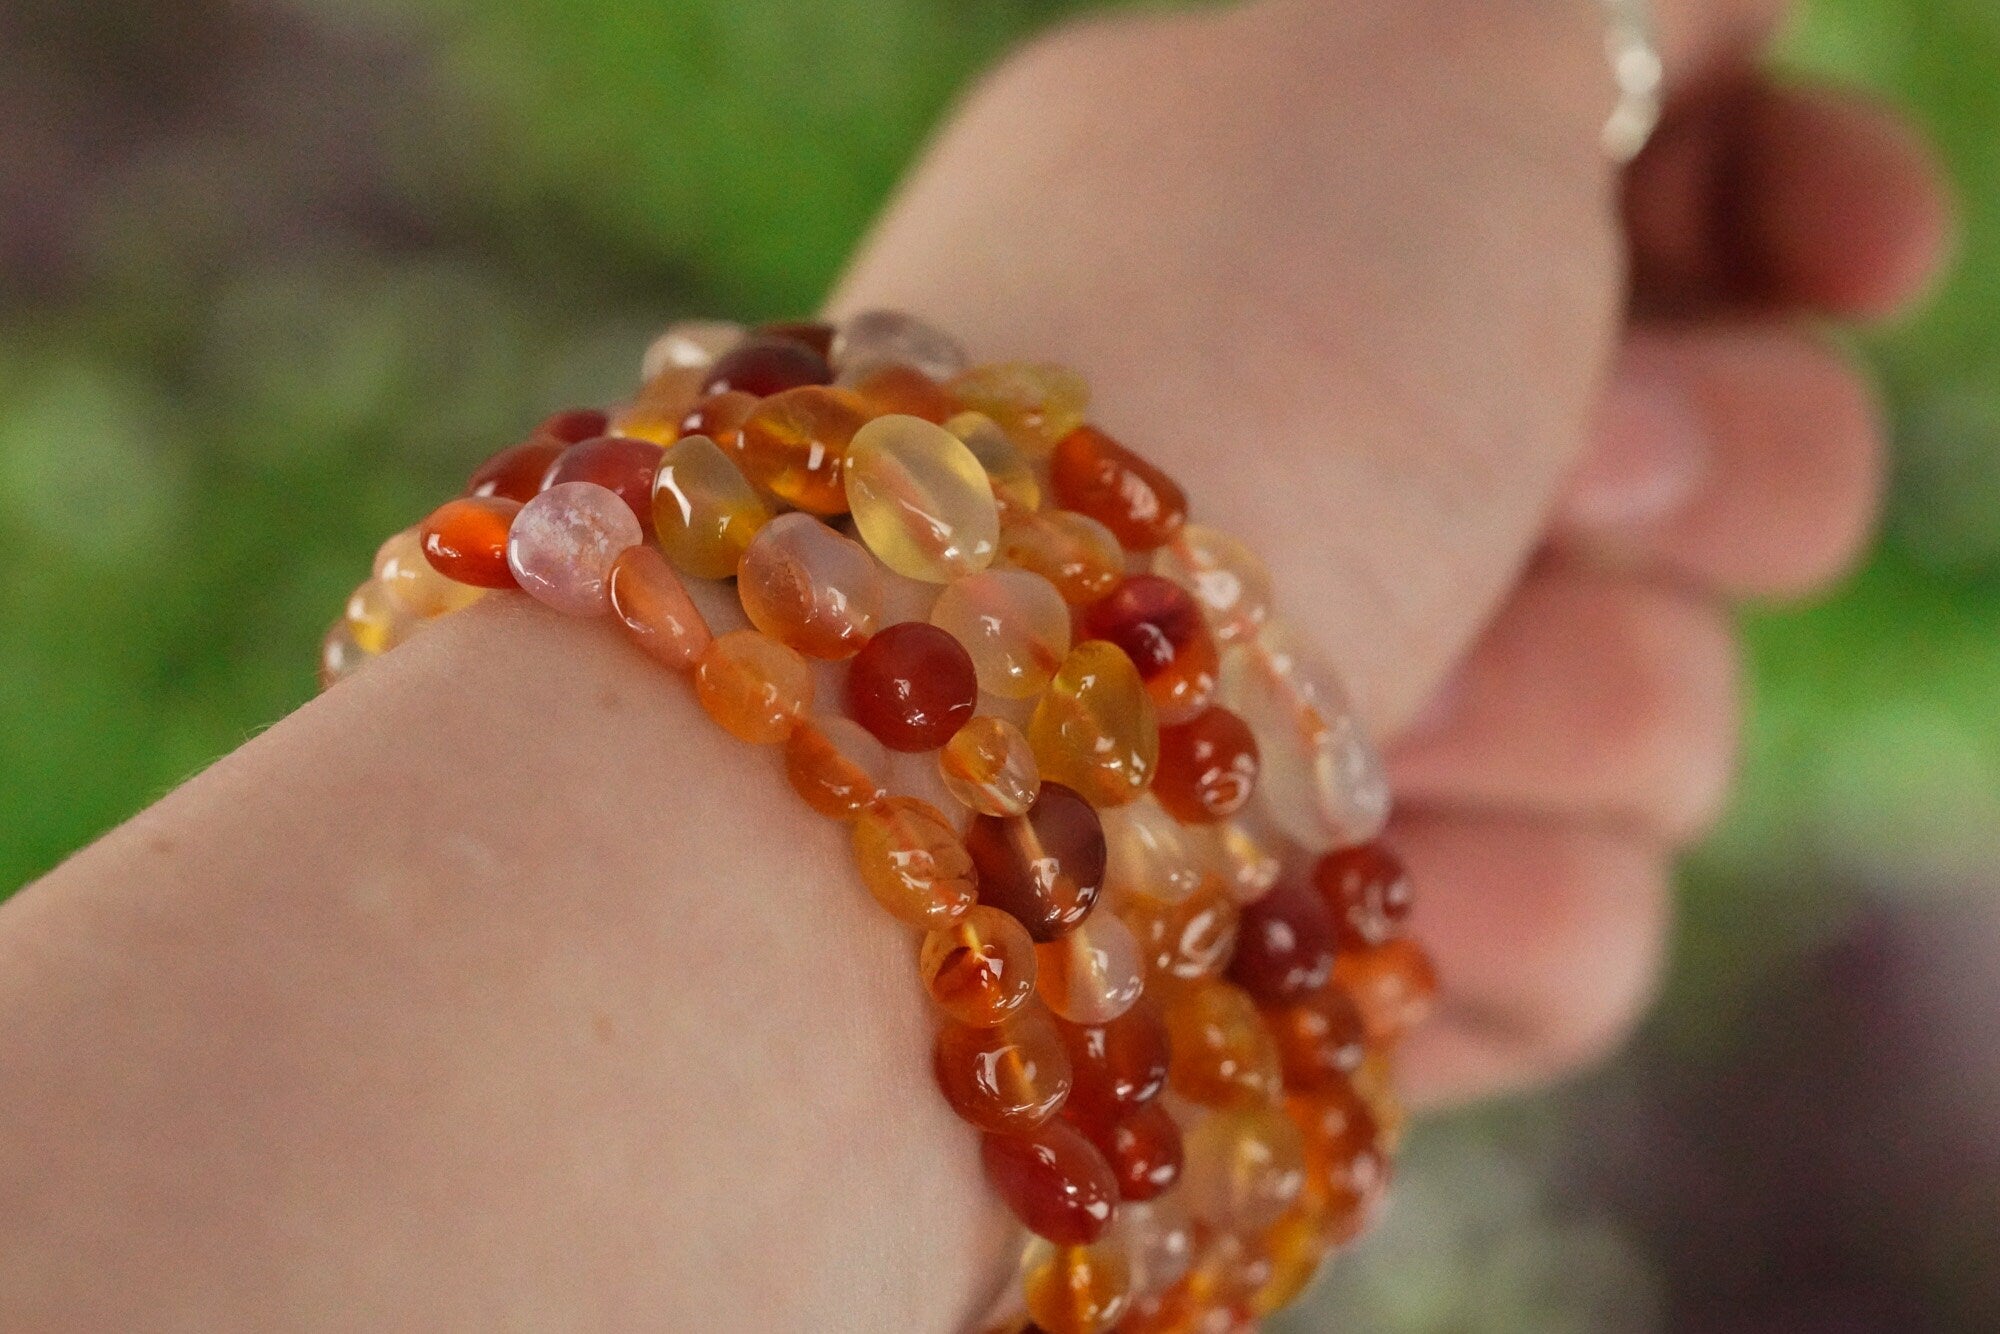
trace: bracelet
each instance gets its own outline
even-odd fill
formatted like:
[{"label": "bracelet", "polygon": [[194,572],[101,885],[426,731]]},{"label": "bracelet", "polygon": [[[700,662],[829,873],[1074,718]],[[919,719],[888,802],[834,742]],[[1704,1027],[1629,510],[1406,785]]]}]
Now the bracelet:
[{"label": "bracelet", "polygon": [[[322,646],[328,688],[433,621],[497,590],[520,590],[568,615],[611,618],[641,651],[690,681],[703,710],[733,736],[781,750],[788,783],[818,813],[846,824],[861,883],[885,910],[920,933],[916,970],[938,1013],[934,1079],[956,1114],[978,1130],[985,1175],[1028,1232],[1020,1285],[989,1329],[1010,1334],[1242,1330],[1291,1301],[1379,1212],[1403,1118],[1390,1089],[1391,1052],[1436,991],[1429,959],[1404,931],[1412,900],[1403,865],[1378,839],[1390,807],[1383,771],[1334,673],[1271,614],[1271,578],[1242,543],[1192,521],[1179,484],[1087,420],[1088,389],[1072,371],[1038,363],[973,366],[952,338],[911,316],[877,310],[838,325],[677,323],[647,351],[642,388],[614,410],[561,412],[475,470],[465,492],[387,543]],[[689,589],[733,579],[736,597],[711,627]]]}]

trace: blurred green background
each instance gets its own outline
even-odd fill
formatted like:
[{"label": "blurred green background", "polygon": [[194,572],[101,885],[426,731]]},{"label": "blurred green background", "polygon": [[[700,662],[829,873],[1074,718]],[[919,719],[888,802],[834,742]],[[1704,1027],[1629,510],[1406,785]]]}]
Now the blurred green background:
[{"label": "blurred green background", "polygon": [[[1084,5],[1067,0],[241,0],[0,0],[0,896],[311,695],[317,638],[383,536],[461,480],[467,463],[559,403],[603,399],[627,384],[650,332],[684,311],[767,316],[809,310],[932,122],[969,75],[1017,37]],[[1866,570],[1817,606],[1753,615],[1754,709],[1742,791],[1727,826],[1692,864],[1670,1000],[1638,1049],[1607,1074],[1544,1100],[1461,1117],[1420,1137],[1403,1214],[1322,1299],[1349,1328],[1410,1329],[2000,1329],[1982,1276],[2000,1258],[1991,1191],[1936,1163],[1825,1203],[1876,1230],[1814,1244],[1799,1290],[1862,1273],[1870,1295],[1838,1320],[1724,1318],[1785,1294],[1713,1289],[1718,1258],[1675,1242],[1704,1210],[1749,1231],[1818,1226],[1721,1209],[1761,1156],[1754,1138],[1720,1153],[1717,1126],[1657,1091],[1707,1088],[1776,1135],[1828,1110],[1763,1088],[1786,1058],[1805,1062],[1788,1088],[1856,1087],[1853,1060],[1879,1080],[1913,1028],[1879,1025],[1939,974],[1937,942],[1995,941],[1990,892],[2000,875],[2000,133],[2000,7],[1991,0],[1818,0],[1784,45],[1790,65],[1880,89],[1909,105],[1942,147],[1967,215],[1962,267],[1921,319],[1862,341],[1891,405],[1898,453],[1890,518]],[[1623,1194],[1659,1156],[1618,1152],[1649,1134],[1686,1138],[1693,1179]],[[1876,1114],[1890,1139],[1935,1129],[1889,1078]],[[1891,1227],[1896,1188],[1950,1201]],[[1886,1150],[1829,1147],[1820,1176]],[[1893,992],[1879,1005],[1838,1008],[1872,986]],[[1976,1019],[1974,1051],[1992,1057],[1993,1028]],[[1798,1196],[1779,1181],[1748,1194]]]}]

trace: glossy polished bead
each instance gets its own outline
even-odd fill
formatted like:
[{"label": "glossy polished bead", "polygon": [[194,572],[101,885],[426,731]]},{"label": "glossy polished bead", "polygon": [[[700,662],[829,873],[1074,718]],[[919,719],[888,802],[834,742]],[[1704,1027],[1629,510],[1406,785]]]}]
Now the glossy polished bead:
[{"label": "glossy polished bead", "polygon": [[1313,1220],[1323,1240],[1330,1245],[1344,1245],[1366,1228],[1376,1215],[1387,1188],[1390,1170],[1374,1117],[1351,1089],[1337,1086],[1323,1093],[1290,1097],[1286,1102],[1292,1121],[1300,1129],[1305,1171],[1299,1209]]},{"label": "glossy polished bead", "polygon": [[1333,978],[1350,995],[1361,1014],[1371,1042],[1391,1043],[1422,1022],[1429,1012],[1438,988],[1436,973],[1426,952],[1414,941],[1404,936],[1377,946],[1342,951],[1336,956]]},{"label": "glossy polished bead", "polygon": [[670,562],[684,575],[702,580],[734,577],[743,554],[771,517],[771,509],[719,444],[706,436],[691,434],[666,449],[659,464],[652,501],[657,541]]},{"label": "glossy polished bead", "polygon": [[1189,896],[1203,879],[1204,870],[1182,827],[1150,794],[1134,802],[1102,813],[1109,854],[1106,889],[1122,900],[1136,894],[1164,902],[1177,902]]},{"label": "glossy polished bead", "polygon": [[1216,877],[1205,877],[1191,893],[1176,901],[1166,902],[1135,894],[1121,898],[1116,912],[1132,929],[1147,954],[1150,971],[1149,988],[1179,989],[1220,975],[1227,966],[1235,945],[1240,909]]},{"label": "glossy polished bead", "polygon": [[731,734],[751,744],[774,744],[787,740],[799,719],[810,709],[814,691],[810,667],[794,650],[754,630],[735,631],[715,638],[698,660],[695,675],[697,697],[711,718]]},{"label": "glossy polished bead", "polygon": [[1111,1125],[1157,1097],[1166,1084],[1170,1053],[1168,1034],[1154,1002],[1143,998],[1120,1016],[1101,1024],[1058,1024],[1069,1052],[1074,1081],[1066,1111],[1086,1127]]},{"label": "glossy polished bead", "polygon": [[1061,507],[1090,516],[1107,526],[1129,551],[1150,551],[1172,540],[1186,522],[1187,501],[1179,485],[1158,468],[1096,428],[1083,425],[1062,437],[1051,459],[1050,492]]},{"label": "glossy polished bead", "polygon": [[940,1028],[934,1052],[934,1073],[948,1102],[960,1118],[979,1129],[996,1134],[1022,1134],[1048,1121],[1061,1106],[1069,1091],[1071,1075],[1067,1053],[1047,1013],[1031,1002],[997,1025],[974,1027],[948,1021]]},{"label": "glossy polished bead", "polygon": [[[944,926],[962,916],[976,899],[978,881],[973,861],[950,820],[933,806],[915,797],[889,797],[877,801],[855,818],[852,837],[855,860],[864,882],[876,901],[897,920],[929,930]],[[1067,1060],[1063,1085],[1067,1089]]]},{"label": "glossy polished bead", "polygon": [[1037,942],[1047,942],[1082,923],[1098,900],[1105,867],[1105,842],[1097,812],[1075,792],[1058,784],[1045,782],[1028,814],[1018,817],[978,816],[966,830],[965,845],[977,867],[980,899],[1018,919]]},{"label": "glossy polished bead", "polygon": [[878,632],[855,657],[846,682],[850,714],[894,751],[919,752],[940,748],[971,719],[977,699],[977,679],[972,661],[958,641],[937,627],[920,622],[903,622]]},{"label": "glossy polished bead", "polygon": [[1159,767],[1152,790],[1162,805],[1180,821],[1205,824],[1227,817],[1242,809],[1254,792],[1259,765],[1258,744],[1248,725],[1234,713],[1218,705],[1177,726],[1162,726]]},{"label": "glossy polished bead", "polygon": [[889,758],[885,747],[857,723],[836,715],[821,715],[798,724],[787,741],[786,762],[788,780],[796,793],[815,811],[832,819],[853,819],[885,795]]},{"label": "glossy polished bead", "polygon": [[932,423],[942,424],[962,412],[960,403],[948,390],[919,371],[904,365],[888,364],[877,366],[854,378],[844,375],[836,382],[854,391],[879,415],[897,414],[913,416]]},{"label": "glossy polished bead", "polygon": [[524,503],[541,491],[543,479],[557,458],[569,447],[569,442],[538,435],[522,443],[500,451],[489,458],[471,475],[466,488],[468,496],[483,497],[495,496]]},{"label": "glossy polished bead", "polygon": [[737,592],[752,625],[810,657],[835,661],[853,656],[874,633],[882,616],[885,583],[879,566],[863,547],[809,515],[795,512],[775,517],[756,534],[738,564]]},{"label": "glossy polished bead", "polygon": [[1012,724],[995,716],[974,717],[950,739],[939,753],[940,774],[951,795],[976,814],[1003,817],[1024,815],[1032,806],[1041,787],[1040,772],[1026,737]]},{"label": "glossy polished bead", "polygon": [[1089,403],[1089,387],[1074,371],[1051,363],[1014,362],[974,367],[949,382],[949,387],[969,409],[980,412],[998,423],[1021,447],[1035,457],[1045,457],[1058,441],[1081,424]]},{"label": "glossy polished bead", "polygon": [[1242,908],[1237,944],[1229,977],[1261,1004],[1274,1005],[1297,1000],[1325,986],[1334,963],[1334,928],[1331,914],[1315,889],[1302,883],[1283,883]]},{"label": "glossy polished bead", "polygon": [[573,444],[552,463],[544,479],[543,490],[567,482],[590,482],[605,487],[624,500],[637,518],[646,537],[653,535],[653,490],[663,454],[662,446],[645,440],[608,436]]},{"label": "glossy polished bead", "polygon": [[1177,1191],[1148,1201],[1122,1201],[1113,1225],[1113,1235],[1129,1259],[1135,1296],[1161,1292],[1180,1280],[1192,1264],[1195,1245],[1195,1226]]},{"label": "glossy polished bead", "polygon": [[597,616],[608,611],[607,584],[610,568],[619,553],[643,540],[638,520],[624,500],[606,488],[589,482],[567,482],[544,491],[521,508],[510,527],[507,548],[508,564],[521,588],[552,608],[573,616]]},{"label": "glossy polished bead", "polygon": [[1343,989],[1329,985],[1289,1004],[1266,1010],[1266,1019],[1278,1048],[1287,1088],[1296,1091],[1320,1091],[1350,1079],[1360,1068],[1366,1053],[1366,1030],[1359,1011]]},{"label": "glossy polished bead", "polygon": [[1083,1245],[1098,1240],[1109,1228],[1118,1198],[1118,1184],[1098,1149],[1076,1128],[1058,1117],[1022,1134],[987,1134],[982,1141],[982,1159],[989,1182],[1025,1227],[1035,1234],[1062,1245]]},{"label": "glossy polished bead", "polygon": [[1002,520],[1038,511],[1043,503],[1040,479],[1027,457],[999,425],[979,412],[960,412],[944,421],[945,428],[964,443],[985,471],[999,507]]},{"label": "glossy polished bead", "polygon": [[683,422],[702,397],[706,373],[699,368],[669,367],[648,380],[630,402],[613,411],[608,420],[607,431],[611,436],[641,440],[664,446],[683,434]]},{"label": "glossy polished bead", "polygon": [[1263,1232],[1256,1246],[1269,1262],[1272,1273],[1250,1298],[1249,1307],[1254,1315],[1270,1316],[1291,1305],[1312,1285],[1331,1249],[1312,1212],[1294,1207]]},{"label": "glossy polished bead", "polygon": [[642,360],[642,380],[650,381],[670,367],[705,370],[746,340],[747,331],[743,325],[730,321],[703,319],[680,320],[668,327],[648,348]]},{"label": "glossy polished bead", "polygon": [[1390,793],[1383,767],[1335,672],[1279,622],[1268,622],[1256,641],[1235,646],[1224,656],[1221,699],[1250,725],[1260,743],[1259,803],[1288,835],[1304,844],[1345,846],[1369,840],[1380,831],[1389,813]]},{"label": "glossy polished bead", "polygon": [[932,583],[948,583],[984,569],[998,552],[999,510],[984,470],[968,448],[942,427],[905,414],[874,418],[854,434],[845,459],[845,498],[864,543],[893,570],[909,578]]},{"label": "glossy polished bead", "polygon": [[1027,730],[1045,779],[1071,786],[1096,806],[1117,806],[1136,799],[1146,791],[1157,765],[1159,740],[1156,709],[1129,658],[1113,644],[1093,639],[1071,650],[1036,706]]},{"label": "glossy polished bead", "polygon": [[761,401],[741,424],[735,454],[744,473],[758,488],[800,509],[823,516],[837,515],[848,510],[848,494],[842,482],[852,440],[872,415],[867,403],[849,390],[817,385],[783,391]]},{"label": "glossy polished bead", "polygon": [[980,690],[1007,699],[1031,698],[1047,686],[1071,648],[1071,620],[1068,608],[1055,588],[1042,576],[1021,570],[989,569],[947,585],[932,607],[930,621],[962,644],[973,662]]},{"label": "glossy polished bead", "polygon": [[1136,1003],[1144,987],[1145,965],[1140,946],[1128,927],[1112,913],[1092,915],[1053,940],[1037,945],[1038,989],[1045,1003],[1058,1017],[1076,1024],[1104,1024],[1122,1015]]},{"label": "glossy polished bead", "polygon": [[1095,519],[1061,510],[1044,510],[1027,515],[1010,515],[1001,532],[1001,557],[1010,565],[1044,576],[1070,606],[1084,606],[1103,596],[1125,576],[1125,558],[1115,536]]},{"label": "glossy polished bead", "polygon": [[345,612],[345,624],[356,643],[366,654],[377,655],[386,652],[405,641],[421,625],[421,618],[397,599],[379,579],[372,578],[359,586],[349,598]]},{"label": "glossy polished bead", "polygon": [[445,577],[425,557],[420,530],[408,529],[389,538],[377,551],[373,567],[374,577],[392,599],[420,619],[429,619],[468,608],[482,596],[482,590]]},{"label": "glossy polished bead", "polygon": [[1182,1129],[1165,1107],[1157,1102],[1140,1106],[1116,1122],[1080,1125],[1109,1165],[1123,1201],[1143,1202],[1155,1199],[1173,1187],[1180,1179],[1185,1161]]},{"label": "glossy polished bead", "polygon": [[540,422],[531,434],[531,438],[559,442],[565,446],[606,434],[609,420],[607,413],[596,408],[571,408],[554,413]]},{"label": "glossy polished bead", "polygon": [[1119,646],[1134,663],[1165,726],[1188,722],[1207,708],[1215,695],[1218,663],[1214,642],[1192,596],[1178,585],[1156,575],[1130,575],[1103,598],[1087,607],[1082,619],[1082,633],[1088,638],[1107,640]]},{"label": "glossy polished bead", "polygon": [[1217,530],[1190,523],[1154,556],[1154,571],[1187,588],[1201,608],[1217,641],[1224,645],[1253,637],[1271,614],[1272,580],[1262,561],[1241,542]]},{"label": "glossy polished bead", "polygon": [[1275,1043],[1249,995],[1228,982],[1209,980],[1168,993],[1162,1015],[1169,1032],[1174,1061],[1169,1076],[1170,1089],[1191,1101],[1214,1107],[1253,1106],[1273,1102],[1281,1092],[1281,1065]]},{"label": "glossy polished bead", "polygon": [[740,391],[731,390],[705,396],[697,401],[682,420],[679,427],[679,436],[684,437],[699,435],[708,437],[732,453],[738,448],[741,438],[741,427],[762,401],[757,396]]},{"label": "glossy polished bead", "polygon": [[1306,1154],[1302,1133],[1280,1105],[1270,1104],[1231,1108],[1209,1114],[1193,1124],[1186,1137],[1185,1202],[1193,1215],[1215,1228],[1249,1236],[1277,1221],[1299,1198],[1305,1186]]},{"label": "glossy polished bead", "polygon": [[973,906],[955,921],[928,933],[919,954],[919,973],[930,996],[949,1017],[972,1027],[992,1026],[1015,1012],[1034,994],[1037,965],[1035,947],[1025,928],[1006,912],[981,904]]},{"label": "glossy polished bead", "polygon": [[719,358],[711,367],[701,387],[705,394],[739,390],[763,398],[801,387],[829,385],[834,376],[824,357],[808,346],[788,337],[752,337]]},{"label": "glossy polished bead", "polygon": [[496,496],[463,498],[447,502],[429,515],[420,527],[423,553],[432,566],[452,581],[483,588],[515,588],[517,583],[507,561],[508,536],[515,518],[523,507],[520,502]]},{"label": "glossy polished bead", "polygon": [[1313,869],[1314,883],[1332,911],[1343,949],[1380,945],[1402,933],[1415,901],[1412,884],[1403,862],[1387,846],[1377,841],[1329,852],[1320,858]]},{"label": "glossy polished bead", "polygon": [[1130,1307],[1131,1281],[1128,1262],[1122,1248],[1109,1242],[1076,1247],[1045,1245],[1031,1248],[1022,1265],[1026,1306],[1035,1326],[1046,1334],[1105,1334],[1123,1327],[1120,1322]]},{"label": "glossy polished bead", "polygon": [[611,608],[631,641],[661,664],[675,670],[691,670],[712,642],[712,633],[678,576],[656,548],[643,545],[628,548],[613,561],[606,586]]},{"label": "glossy polished bead", "polygon": [[1209,868],[1220,877],[1231,896],[1240,904],[1254,902],[1272,889],[1283,873],[1284,866],[1275,832],[1265,828],[1252,829],[1246,821],[1248,810],[1238,815],[1209,825],[1193,827],[1194,836],[1205,849]]},{"label": "glossy polished bead", "polygon": [[1378,1142],[1385,1155],[1393,1153],[1400,1142],[1407,1119],[1407,1112],[1394,1088],[1392,1054],[1386,1046],[1376,1046],[1369,1049],[1351,1080],[1352,1091],[1367,1108],[1377,1132]]},{"label": "glossy polished bead", "polygon": [[344,617],[329,628],[322,640],[318,678],[321,689],[328,689],[354,672],[375,656],[361,649]]},{"label": "glossy polished bead", "polygon": [[752,336],[756,338],[772,338],[787,339],[804,345],[822,358],[830,358],[831,349],[837,333],[835,326],[823,321],[779,321],[763,324],[754,330]]},{"label": "glossy polished bead", "polygon": [[887,365],[907,366],[936,381],[948,380],[965,371],[970,363],[963,348],[951,335],[923,320],[899,311],[877,309],[859,312],[841,322],[830,349],[833,366],[844,376]]}]

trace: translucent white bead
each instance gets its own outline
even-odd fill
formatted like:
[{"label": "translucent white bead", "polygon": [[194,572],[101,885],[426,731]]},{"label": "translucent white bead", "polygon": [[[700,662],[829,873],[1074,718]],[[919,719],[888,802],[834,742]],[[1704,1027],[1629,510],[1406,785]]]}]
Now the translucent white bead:
[{"label": "translucent white bead", "polygon": [[648,347],[642,362],[642,380],[651,382],[663,371],[672,368],[706,369],[743,341],[748,333],[743,325],[728,321],[695,319],[678,321],[671,325]]},{"label": "translucent white bead", "polygon": [[507,551],[509,565],[522,589],[554,609],[575,616],[597,616],[608,611],[607,580],[613,563],[621,552],[643,540],[639,523],[629,504],[609,489],[589,482],[560,483],[530,500],[512,520]]},{"label": "translucent white bead", "polygon": [[886,364],[899,364],[918,370],[935,381],[949,380],[966,370],[970,362],[962,346],[946,332],[912,315],[897,311],[877,309],[860,312],[841,322],[832,344],[831,359],[835,371],[850,378]]}]

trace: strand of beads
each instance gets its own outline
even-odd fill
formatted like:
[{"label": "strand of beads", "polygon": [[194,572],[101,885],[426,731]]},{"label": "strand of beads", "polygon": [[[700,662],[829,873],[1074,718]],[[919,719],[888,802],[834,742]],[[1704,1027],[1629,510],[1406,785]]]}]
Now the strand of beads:
[{"label": "strand of beads", "polygon": [[640,390],[613,412],[562,412],[476,470],[464,494],[387,543],[324,646],[327,685],[492,589],[519,589],[567,615],[612,618],[642,652],[689,679],[701,706],[732,736],[781,749],[787,780],[814,812],[845,824],[862,884],[883,909],[915,930],[917,972],[939,1015],[933,1073],[953,1109],[978,1132],[987,1178],[1030,1235],[1017,1296],[994,1329],[1064,1334],[1242,1330],[1288,1303],[1379,1208],[1401,1122],[1388,1082],[1390,1051],[1426,1008],[1435,986],[1425,955],[1404,933],[1410,884],[1378,837],[1389,807],[1381,770],[1334,674],[1271,614],[1271,579],[1242,543],[1193,522],[1175,481],[1086,420],[1088,388],[1067,369],[1028,363],[974,367],[951,337],[909,316],[876,311],[835,326],[680,323],[648,349]]}]

